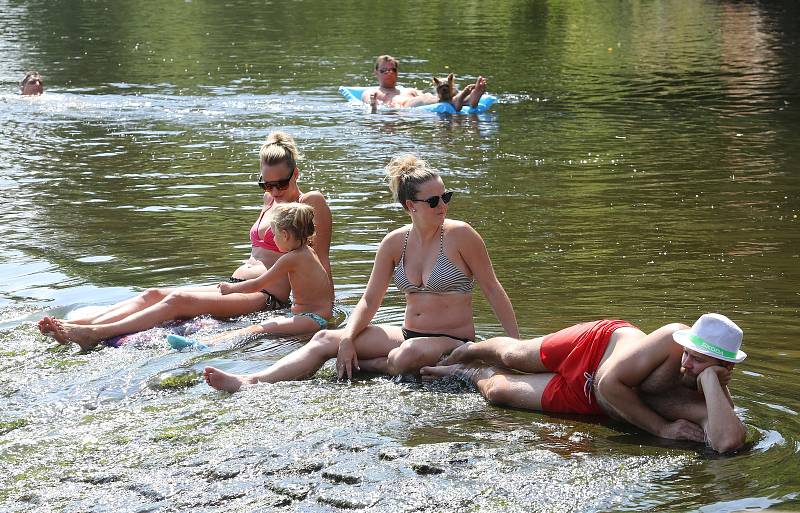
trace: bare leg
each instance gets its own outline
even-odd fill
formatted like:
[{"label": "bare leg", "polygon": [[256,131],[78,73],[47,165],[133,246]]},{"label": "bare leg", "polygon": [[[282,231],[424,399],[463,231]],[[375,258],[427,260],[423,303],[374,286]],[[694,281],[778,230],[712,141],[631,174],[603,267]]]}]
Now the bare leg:
[{"label": "bare leg", "polygon": [[486,90],[486,82],[485,77],[479,76],[474,85],[474,87],[471,91],[468,97],[468,103],[474,108],[478,106],[480,99]]},{"label": "bare leg", "polygon": [[405,107],[407,108],[438,103],[439,100],[437,96],[429,93],[421,93],[420,95],[414,96],[399,95],[395,97],[393,105],[396,107]]},{"label": "bare leg", "polygon": [[96,325],[83,325],[60,321],[54,322],[56,339],[63,343],[70,341],[77,342],[84,350],[95,346],[99,341],[115,336],[149,329],[169,320],[193,317],[202,314],[208,314],[221,317],[229,317],[257,311],[263,307],[265,299],[262,293],[220,295],[218,292],[192,292],[176,291],[157,303],[116,322]]},{"label": "bare leg", "polygon": [[[317,333],[308,344],[282,358],[272,366],[258,373],[246,375],[229,374],[212,367],[207,367],[204,371],[205,378],[209,385],[215,388],[232,392],[237,391],[243,384],[261,382],[276,383],[274,382],[302,379],[313,375],[326,361],[337,356],[342,330],[324,330]],[[403,339],[401,328],[391,326],[373,325],[366,328],[354,341],[357,354],[365,360],[370,360],[385,357],[393,349],[401,344]]]},{"label": "bare leg", "polygon": [[543,392],[549,382],[555,375],[549,372],[530,374],[515,374],[489,367],[472,367],[460,364],[432,367],[423,367],[420,372],[425,376],[441,377],[446,376],[455,376],[470,380],[476,386],[483,397],[492,404],[507,406],[529,410],[542,411],[541,401]]},{"label": "bare leg", "polygon": [[184,340],[185,345],[190,345],[195,342],[200,342],[209,346],[229,341],[235,341],[250,336],[264,334],[271,334],[284,336],[293,335],[309,334],[320,330],[319,324],[311,319],[301,316],[288,317],[280,316],[268,320],[261,324],[252,325],[245,328],[223,332],[210,337],[204,337],[200,339],[194,339],[187,337],[174,337]]},{"label": "bare leg", "polygon": [[[106,308],[94,315],[70,320],[69,323],[82,325],[105,324],[115,322],[151,306],[162,300],[177,289],[169,288],[151,288],[134,297],[120,302]],[[38,323],[39,330],[43,335],[53,336],[52,320],[49,316],[45,316]],[[196,287],[194,288],[185,288],[179,289],[184,292],[191,291],[214,291],[217,287]]]},{"label": "bare leg", "polygon": [[153,305],[163,299],[175,289],[170,288],[152,288],[146,290],[134,297],[115,304],[94,315],[68,321],[74,324],[102,324],[113,322],[131,314]]},{"label": "bare leg", "polygon": [[455,96],[453,97],[452,102],[454,108],[457,112],[460,111],[463,106],[464,100],[467,96],[471,93],[475,86],[474,84],[469,84],[463,89]]},{"label": "bare leg", "polygon": [[441,361],[440,365],[449,365],[459,363],[467,363],[479,361],[491,366],[500,366],[520,372],[530,373],[539,372],[550,372],[541,361],[540,350],[542,338],[538,338],[526,340],[520,340],[508,337],[496,337],[481,342],[464,344],[454,349],[451,354]]},{"label": "bare leg", "polygon": [[420,368],[425,366],[434,365],[441,359],[442,355],[447,354],[465,343],[448,337],[418,337],[406,340],[398,347],[390,352],[387,359],[387,369],[390,374],[395,375],[410,373],[418,373]]}]

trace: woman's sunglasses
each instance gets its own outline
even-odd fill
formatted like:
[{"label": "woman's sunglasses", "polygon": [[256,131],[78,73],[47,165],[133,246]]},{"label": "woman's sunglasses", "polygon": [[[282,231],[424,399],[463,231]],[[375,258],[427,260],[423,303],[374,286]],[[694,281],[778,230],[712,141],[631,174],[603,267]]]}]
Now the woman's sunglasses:
[{"label": "woman's sunglasses", "polygon": [[259,177],[258,184],[261,189],[265,191],[276,189],[282,191],[287,189],[294,174],[294,170],[292,170],[287,178],[275,181],[263,181],[263,177]]},{"label": "woman's sunglasses", "polygon": [[426,202],[432,209],[438,206],[440,198],[445,204],[449,203],[453,195],[453,191],[448,191],[450,192],[446,192],[440,196],[433,196],[426,199],[413,199],[410,201],[421,202]]}]

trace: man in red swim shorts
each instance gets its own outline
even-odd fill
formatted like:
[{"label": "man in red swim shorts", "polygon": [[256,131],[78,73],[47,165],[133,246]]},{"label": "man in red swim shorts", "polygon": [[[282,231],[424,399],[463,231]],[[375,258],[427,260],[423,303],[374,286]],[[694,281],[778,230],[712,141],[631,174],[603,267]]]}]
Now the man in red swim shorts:
[{"label": "man in red swim shorts", "polygon": [[424,367],[421,374],[431,376],[458,375],[470,379],[488,401],[495,404],[546,412],[608,415],[634,425],[658,437],[706,442],[716,451],[725,452],[739,448],[745,443],[746,429],[737,416],[727,387],[735,363],[741,362],[747,356],[741,350],[742,330],[728,318],[719,314],[704,314],[690,328],[682,324],[668,324],[648,334],[622,320],[603,320],[579,324],[546,336],[528,340],[499,337],[458,347],[435,367]]}]

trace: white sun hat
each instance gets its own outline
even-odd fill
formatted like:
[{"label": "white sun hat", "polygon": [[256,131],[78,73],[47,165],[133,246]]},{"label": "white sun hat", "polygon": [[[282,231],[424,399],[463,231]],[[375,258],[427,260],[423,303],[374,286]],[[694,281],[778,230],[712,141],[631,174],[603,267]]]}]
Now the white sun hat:
[{"label": "white sun hat", "polygon": [[744,333],[735,323],[725,316],[717,313],[709,313],[701,316],[689,330],[680,330],[673,333],[673,339],[679,344],[691,350],[729,362],[738,363],[744,360],[747,354],[740,350]]}]

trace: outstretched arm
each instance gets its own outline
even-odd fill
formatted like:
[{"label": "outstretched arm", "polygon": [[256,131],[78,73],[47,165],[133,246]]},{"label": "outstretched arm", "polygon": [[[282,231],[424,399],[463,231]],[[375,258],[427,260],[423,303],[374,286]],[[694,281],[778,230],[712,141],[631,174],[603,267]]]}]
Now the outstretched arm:
[{"label": "outstretched arm", "polygon": [[291,259],[290,253],[282,256],[267,270],[258,277],[235,283],[223,282],[218,285],[219,290],[223,295],[234,293],[250,293],[257,292],[263,289],[268,289],[271,284],[281,280],[288,275]]},{"label": "outstretched arm", "polygon": [[464,240],[459,246],[462,256],[469,267],[505,331],[507,335],[513,338],[519,338],[519,332],[516,317],[510,300],[506,292],[496,277],[490,258],[483,239],[472,227],[465,223],[463,228],[464,232]]},{"label": "outstretched arm", "polygon": [[340,341],[337,356],[337,367],[340,379],[345,376],[349,379],[352,374],[352,368],[358,369],[358,358],[353,341],[369,324],[380,306],[388,288],[394,264],[392,253],[399,253],[399,248],[389,248],[396,244],[395,232],[385,237],[378,249],[372,271],[365,291],[352,313]]},{"label": "outstretched arm", "polygon": [[719,452],[725,452],[737,449],[744,444],[746,437],[746,429],[735,413],[727,388],[721,381],[725,381],[729,376],[730,371],[723,367],[714,365],[703,370],[698,377],[698,389],[704,394],[707,411],[707,417],[704,424],[707,439],[712,448]]}]

